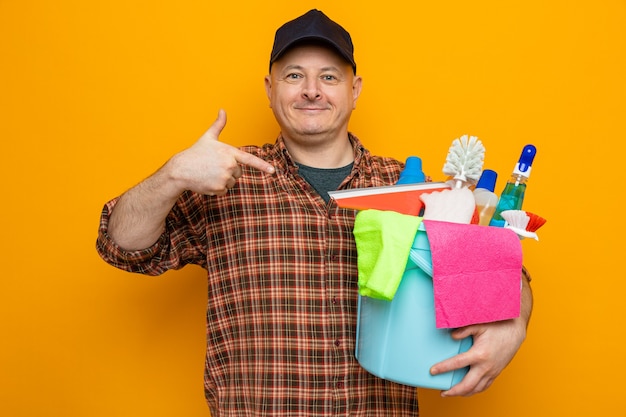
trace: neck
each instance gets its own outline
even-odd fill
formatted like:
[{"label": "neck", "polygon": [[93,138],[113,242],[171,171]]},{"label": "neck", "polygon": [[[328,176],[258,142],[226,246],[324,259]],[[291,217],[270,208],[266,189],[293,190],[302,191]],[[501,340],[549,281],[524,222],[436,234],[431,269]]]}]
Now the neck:
[{"label": "neck", "polygon": [[354,154],[352,144],[346,135],[345,140],[338,141],[334,141],[330,143],[321,143],[311,144],[308,146],[304,146],[300,143],[292,141],[284,137],[285,144],[294,161],[310,167],[321,168],[338,168],[343,167],[354,161]]}]

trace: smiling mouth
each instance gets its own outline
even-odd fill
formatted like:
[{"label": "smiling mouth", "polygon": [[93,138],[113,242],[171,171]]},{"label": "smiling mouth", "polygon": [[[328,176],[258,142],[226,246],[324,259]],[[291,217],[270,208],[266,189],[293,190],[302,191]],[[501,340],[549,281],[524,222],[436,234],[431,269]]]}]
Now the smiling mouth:
[{"label": "smiling mouth", "polygon": [[327,109],[325,108],[320,108],[302,107],[296,107],[296,110],[303,111],[323,111]]}]

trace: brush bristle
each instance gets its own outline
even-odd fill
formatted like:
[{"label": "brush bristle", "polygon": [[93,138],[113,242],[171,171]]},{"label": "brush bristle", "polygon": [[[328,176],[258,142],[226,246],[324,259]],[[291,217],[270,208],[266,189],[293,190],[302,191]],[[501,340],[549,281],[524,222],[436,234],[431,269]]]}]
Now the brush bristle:
[{"label": "brush bristle", "polygon": [[536,214],[530,212],[526,212],[529,218],[529,221],[526,227],[526,230],[530,232],[536,232],[539,228],[545,224],[547,220],[544,218]]},{"label": "brush bristle", "polygon": [[527,230],[528,223],[530,218],[525,211],[521,210],[506,210],[501,212],[502,218],[511,226],[517,229],[523,230]]},{"label": "brush bristle", "polygon": [[451,176],[458,180],[475,184],[481,176],[484,157],[485,149],[481,141],[475,136],[464,135],[460,138],[455,139],[450,147],[443,170],[444,174]]},{"label": "brush bristle", "polygon": [[539,240],[536,232],[547,220],[535,214],[521,210],[506,210],[501,212],[501,216],[506,222],[505,227],[511,229],[521,238],[533,238]]}]

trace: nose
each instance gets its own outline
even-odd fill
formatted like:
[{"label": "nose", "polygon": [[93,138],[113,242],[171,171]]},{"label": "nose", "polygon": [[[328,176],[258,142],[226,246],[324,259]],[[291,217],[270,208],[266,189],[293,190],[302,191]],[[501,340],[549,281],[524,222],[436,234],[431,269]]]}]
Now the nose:
[{"label": "nose", "polygon": [[321,92],[319,86],[319,80],[312,78],[308,78],[305,83],[303,87],[303,91],[302,93],[305,98],[309,100],[315,100],[321,98]]}]

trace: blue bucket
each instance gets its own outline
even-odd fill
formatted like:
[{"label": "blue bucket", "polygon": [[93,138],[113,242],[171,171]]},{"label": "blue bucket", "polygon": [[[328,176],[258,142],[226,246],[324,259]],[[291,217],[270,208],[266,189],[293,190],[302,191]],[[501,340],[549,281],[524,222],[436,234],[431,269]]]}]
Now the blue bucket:
[{"label": "blue bucket", "polygon": [[436,329],[432,275],[432,262],[428,238],[423,225],[420,225],[413,244],[404,274],[398,289],[392,301],[388,301],[359,296],[355,355],[361,366],[372,374],[384,379],[411,386],[444,390],[450,389],[466,375],[468,367],[437,375],[430,375],[430,368],[436,363],[468,350],[472,344],[471,336],[461,340],[452,339],[449,329]]}]

